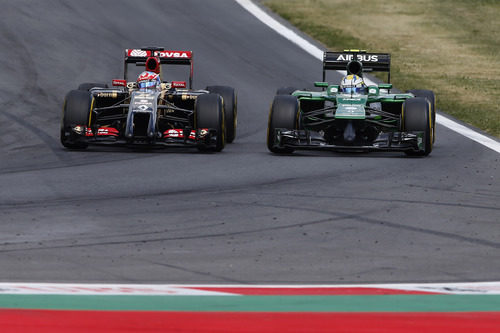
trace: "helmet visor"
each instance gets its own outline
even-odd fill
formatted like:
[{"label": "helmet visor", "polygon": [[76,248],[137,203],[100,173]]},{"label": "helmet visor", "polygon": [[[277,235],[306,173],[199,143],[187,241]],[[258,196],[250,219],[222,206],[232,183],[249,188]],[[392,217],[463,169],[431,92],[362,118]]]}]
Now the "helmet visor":
[{"label": "helmet visor", "polygon": [[343,90],[344,93],[349,94],[362,94],[366,92],[366,87],[344,87]]},{"label": "helmet visor", "polygon": [[157,82],[155,81],[140,81],[142,82],[138,82],[138,85],[139,89],[153,89],[157,87]]}]

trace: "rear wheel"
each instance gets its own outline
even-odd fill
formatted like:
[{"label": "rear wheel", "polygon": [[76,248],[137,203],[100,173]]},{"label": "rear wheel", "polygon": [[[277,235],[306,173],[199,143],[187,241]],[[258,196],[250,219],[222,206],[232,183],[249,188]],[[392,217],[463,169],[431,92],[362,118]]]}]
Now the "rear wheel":
[{"label": "rear wheel", "polygon": [[436,114],[435,107],[435,102],[436,100],[434,92],[430,90],[416,89],[412,90],[407,91],[411,93],[417,97],[421,97],[425,98],[429,101],[432,117],[432,141],[434,144],[436,138],[435,125]]},{"label": "rear wheel", "polygon": [[85,133],[78,134],[73,131],[74,126],[82,126],[82,131],[84,131],[84,127],[88,125],[92,104],[93,97],[88,91],[78,90],[71,90],[66,96],[63,108],[63,115],[61,125],[60,139],[63,146],[70,149],[83,149],[87,148],[88,144],[84,139]]},{"label": "rear wheel", "polygon": [[267,146],[270,151],[274,153],[292,153],[295,149],[287,147],[280,148],[274,146],[276,137],[276,129],[282,128],[284,129],[293,130],[298,128],[298,121],[299,105],[298,100],[296,97],[288,95],[277,95],[274,99],[271,108],[268,121],[267,142]]},{"label": "rear wheel", "polygon": [[214,129],[217,131],[217,138],[215,147],[203,146],[197,147],[201,151],[214,151],[218,152],[222,151],[225,145],[225,127],[223,105],[221,96],[217,94],[202,94],[196,100],[194,109],[195,111],[195,125],[196,129],[203,129],[201,128]]},{"label": "rear wheel", "polygon": [[108,85],[103,83],[83,83],[78,86],[78,90],[88,91],[92,88],[96,87],[101,88],[108,88]]},{"label": "rear wheel", "polygon": [[237,97],[235,92],[233,88],[226,86],[209,86],[205,89],[211,93],[218,94],[222,97],[223,101],[224,115],[225,119],[226,133],[226,142],[231,144],[234,140],[236,135],[237,119]]},{"label": "rear wheel", "polygon": [[422,148],[417,151],[406,151],[405,154],[412,156],[428,156],[432,150],[432,116],[429,103],[426,98],[420,97],[415,98],[407,99],[404,103],[402,117],[403,121],[404,131],[420,131],[424,133],[423,137]]}]

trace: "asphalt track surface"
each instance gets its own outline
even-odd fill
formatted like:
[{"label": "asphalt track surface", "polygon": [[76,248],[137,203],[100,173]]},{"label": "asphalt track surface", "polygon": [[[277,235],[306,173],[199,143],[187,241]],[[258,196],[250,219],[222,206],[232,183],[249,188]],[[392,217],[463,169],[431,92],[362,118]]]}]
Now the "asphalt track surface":
[{"label": "asphalt track surface", "polygon": [[[455,282],[500,280],[500,181],[499,154],[438,125],[435,149],[428,158],[409,158],[399,153],[354,153],[302,152],[289,156],[270,155],[265,144],[268,111],[276,88],[286,85],[310,88],[312,82],[321,78],[321,63],[258,21],[233,1],[11,1],[2,4],[0,25],[0,281],[242,284],[277,283]],[[148,45],[195,51],[195,89],[214,84],[231,85],[238,91],[239,126],[236,141],[219,154],[203,154],[189,150],[148,150],[94,147],[82,152],[66,151],[59,143],[58,134],[63,96],[83,82],[108,82],[122,76],[123,49]]]}]

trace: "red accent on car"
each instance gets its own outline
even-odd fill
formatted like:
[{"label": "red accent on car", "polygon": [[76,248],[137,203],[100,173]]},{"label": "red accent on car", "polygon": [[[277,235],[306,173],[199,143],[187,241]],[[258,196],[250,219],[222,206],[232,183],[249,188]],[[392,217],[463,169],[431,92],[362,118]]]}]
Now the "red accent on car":
[{"label": "red accent on car", "polygon": [[144,57],[148,57],[153,56],[161,58],[180,59],[191,59],[192,57],[192,51],[173,50],[155,51],[153,55],[152,55],[150,51],[147,51],[139,49],[126,49],[126,52],[127,56]]},{"label": "red accent on car", "polygon": [[[97,131],[97,136],[112,136],[116,137],[119,136],[119,132],[117,129],[110,127],[99,127]],[[86,130],[85,134],[87,137],[91,137],[95,135],[94,134],[91,128],[87,127]]]},{"label": "red accent on car", "polygon": [[[170,130],[166,130],[163,134],[164,138],[184,138],[184,130],[182,129],[168,129]],[[194,140],[196,137],[196,131],[192,129],[188,138]]]},{"label": "red accent on car", "polygon": [[191,59],[192,55],[192,51],[184,51],[170,50],[167,50],[163,51],[155,51],[154,55],[161,58],[186,59]]},{"label": "red accent on car", "polygon": [[125,80],[117,79],[113,79],[112,81],[112,85],[115,86],[124,86],[124,88],[127,84],[127,81]]},{"label": "red accent on car", "polygon": [[146,71],[141,73],[137,80],[137,82],[153,80],[158,76],[156,73],[152,74],[153,73],[149,72]]},{"label": "red accent on car", "polygon": [[186,88],[186,82],[184,81],[172,81],[172,83],[171,83],[173,88]]},{"label": "red accent on car", "polygon": [[151,52],[150,51],[146,51],[139,49],[126,49],[126,52],[127,56],[144,57],[151,56]]},{"label": "red accent on car", "polygon": [[109,127],[100,127],[97,132],[97,135],[100,136],[118,136],[119,132],[117,129]]}]

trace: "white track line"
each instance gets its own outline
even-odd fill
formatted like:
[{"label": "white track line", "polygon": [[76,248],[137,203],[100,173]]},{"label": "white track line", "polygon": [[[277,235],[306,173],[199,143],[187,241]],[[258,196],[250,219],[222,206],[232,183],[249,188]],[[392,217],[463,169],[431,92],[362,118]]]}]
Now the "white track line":
[{"label": "white track line", "polygon": [[[289,40],[297,45],[317,59],[321,61],[323,60],[323,51],[303,38],[293,31],[277,21],[250,0],[234,0],[245,9],[265,24]],[[436,122],[446,127],[499,153],[500,153],[500,142],[479,133],[450,119],[436,114]],[[369,85],[376,84],[368,79],[367,79],[365,80]]]},{"label": "white track line", "polygon": [[436,114],[436,122],[452,130],[465,136],[470,139],[479,143],[499,153],[500,153],[500,143],[471,129],[456,122],[439,114]]},{"label": "white track line", "polygon": [[[284,288],[291,289],[328,289],[333,288],[338,289],[349,288],[402,290],[403,291],[419,291],[446,294],[462,294],[479,295],[483,294],[500,295],[500,282],[440,283],[430,283],[412,284],[408,283],[392,284],[356,284],[340,285],[336,284],[326,285],[239,285],[224,284],[220,285],[202,284],[183,285],[163,284],[95,284],[73,283],[0,283],[0,296],[5,295],[132,295],[169,296],[238,296],[232,288],[280,290]],[[218,290],[211,291],[211,287]]]}]

